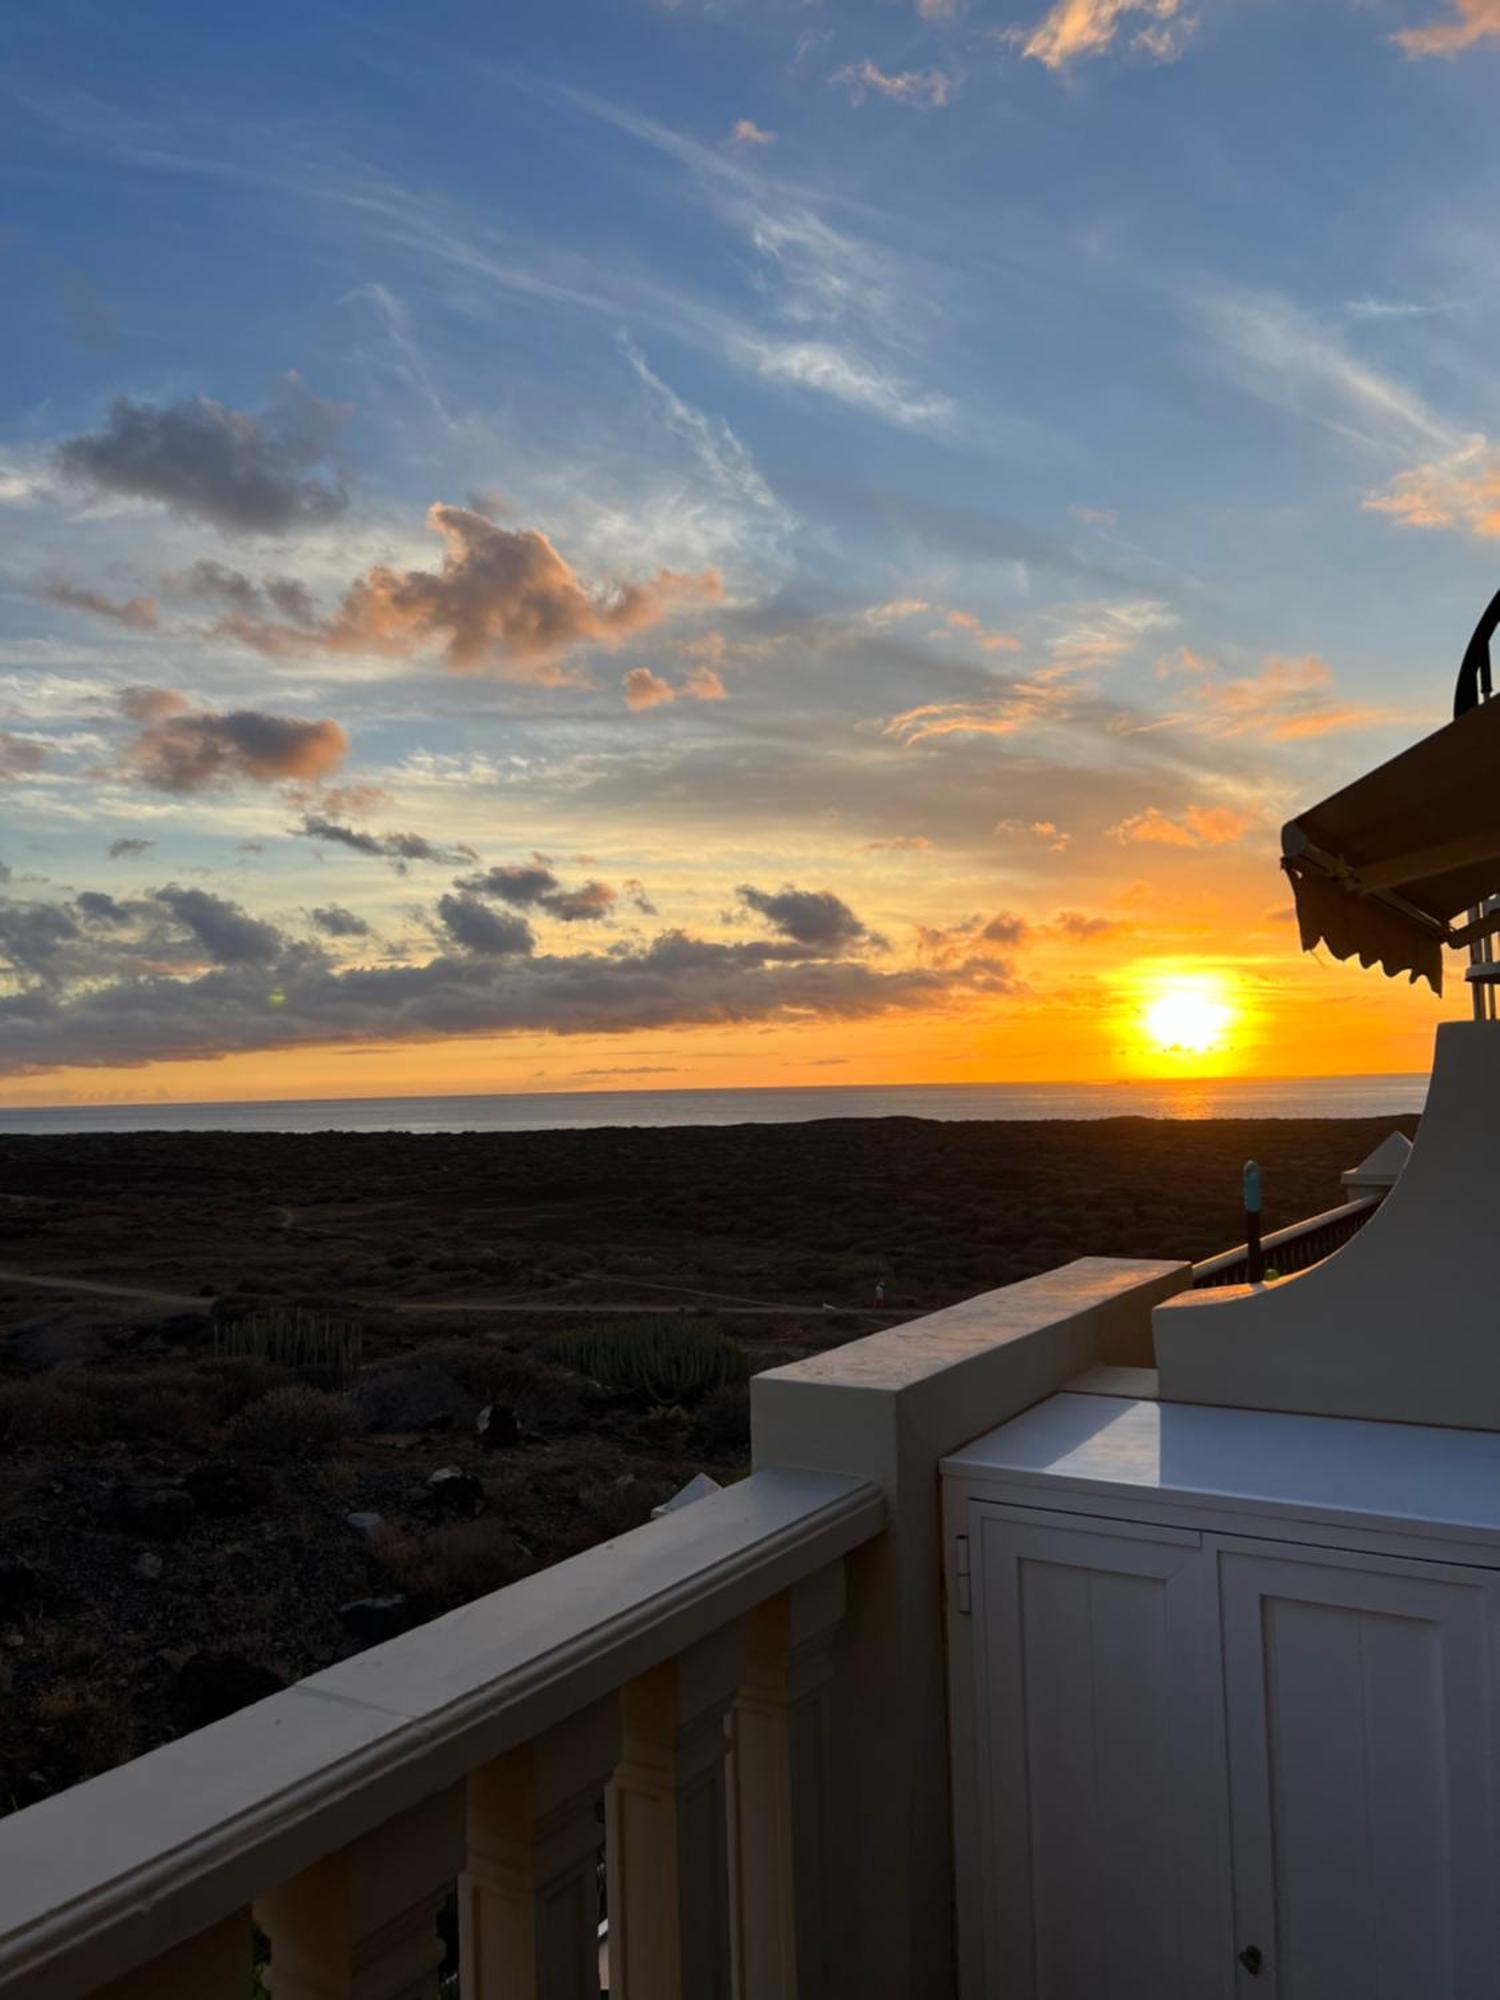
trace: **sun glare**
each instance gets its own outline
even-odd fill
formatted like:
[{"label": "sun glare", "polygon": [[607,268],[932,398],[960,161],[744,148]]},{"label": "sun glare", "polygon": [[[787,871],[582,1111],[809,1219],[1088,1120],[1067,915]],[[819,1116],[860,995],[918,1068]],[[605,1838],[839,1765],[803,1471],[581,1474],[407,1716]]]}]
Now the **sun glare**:
[{"label": "sun glare", "polygon": [[1208,975],[1175,977],[1166,982],[1145,1010],[1142,1019],[1145,1035],[1157,1050],[1167,1053],[1197,1056],[1213,1053],[1226,1045],[1235,1015],[1220,980]]}]

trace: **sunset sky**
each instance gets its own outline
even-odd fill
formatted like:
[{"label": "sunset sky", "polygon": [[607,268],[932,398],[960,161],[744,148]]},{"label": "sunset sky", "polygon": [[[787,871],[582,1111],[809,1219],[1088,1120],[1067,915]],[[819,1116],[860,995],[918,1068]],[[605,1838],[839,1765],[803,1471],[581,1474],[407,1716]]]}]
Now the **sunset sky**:
[{"label": "sunset sky", "polygon": [[[1467,1004],[1300,953],[1277,860],[1280,822],[1444,720],[1466,635],[1500,576],[1500,140],[1500,0],[940,0],[576,0],[215,6],[12,0],[0,40],[0,1103],[1424,1069],[1435,1022]],[[1211,1048],[1164,1047],[1184,993],[1219,1015]]]}]

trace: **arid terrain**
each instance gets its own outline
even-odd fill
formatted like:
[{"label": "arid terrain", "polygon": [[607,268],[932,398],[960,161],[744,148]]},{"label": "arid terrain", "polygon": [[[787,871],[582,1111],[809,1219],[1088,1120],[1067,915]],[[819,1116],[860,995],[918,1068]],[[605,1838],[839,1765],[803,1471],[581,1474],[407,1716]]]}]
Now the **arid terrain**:
[{"label": "arid terrain", "polygon": [[0,1811],[11,1810],[249,1701],[336,1658],[641,1521],[697,1471],[732,1479],[748,1456],[747,1375],[1087,1253],[1200,1258],[1238,1241],[1241,1162],[1261,1160],[1269,1229],[1337,1203],[1340,1171],[1369,1153],[1393,1121],[941,1123],[897,1119],[717,1128],[461,1135],[152,1134],[0,1139]]}]

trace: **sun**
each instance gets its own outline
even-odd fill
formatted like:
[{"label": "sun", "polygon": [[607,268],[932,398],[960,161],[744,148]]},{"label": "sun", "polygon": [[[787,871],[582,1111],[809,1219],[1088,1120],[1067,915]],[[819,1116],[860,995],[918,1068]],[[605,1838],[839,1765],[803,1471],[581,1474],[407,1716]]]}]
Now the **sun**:
[{"label": "sun", "polygon": [[1162,1052],[1195,1056],[1213,1053],[1225,1046],[1235,1017],[1221,981],[1211,975],[1173,976],[1165,982],[1142,1016],[1143,1031],[1155,1048]]}]

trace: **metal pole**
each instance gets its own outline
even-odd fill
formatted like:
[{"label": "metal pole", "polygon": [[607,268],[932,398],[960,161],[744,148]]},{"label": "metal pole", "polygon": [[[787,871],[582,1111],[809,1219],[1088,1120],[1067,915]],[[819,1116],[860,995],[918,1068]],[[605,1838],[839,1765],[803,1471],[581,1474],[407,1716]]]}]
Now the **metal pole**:
[{"label": "metal pole", "polygon": [[1248,1279],[1253,1286],[1264,1282],[1264,1261],[1261,1232],[1261,1181],[1259,1164],[1253,1160],[1245,1164],[1243,1172],[1243,1191],[1246,1230]]}]

